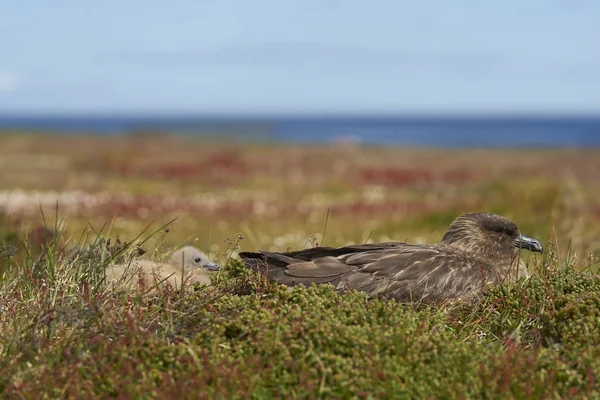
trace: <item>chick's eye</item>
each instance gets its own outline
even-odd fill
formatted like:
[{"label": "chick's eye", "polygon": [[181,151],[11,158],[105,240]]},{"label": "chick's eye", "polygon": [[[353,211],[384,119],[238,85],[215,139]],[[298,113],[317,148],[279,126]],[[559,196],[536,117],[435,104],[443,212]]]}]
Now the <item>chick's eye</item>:
[{"label": "chick's eye", "polygon": [[201,258],[200,257],[196,257],[193,261],[195,262],[193,263],[199,263],[201,262]]},{"label": "chick's eye", "polygon": [[495,228],[494,227],[493,231],[500,234],[504,233],[504,229],[499,227]]}]

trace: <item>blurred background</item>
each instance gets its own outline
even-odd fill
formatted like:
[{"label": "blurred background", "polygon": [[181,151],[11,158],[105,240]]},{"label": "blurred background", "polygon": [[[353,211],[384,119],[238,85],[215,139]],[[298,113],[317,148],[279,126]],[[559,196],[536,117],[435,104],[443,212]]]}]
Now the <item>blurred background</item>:
[{"label": "blurred background", "polygon": [[0,208],[3,235],[22,236],[40,223],[59,224],[66,239],[80,237],[85,230],[97,231],[108,223],[111,235],[133,239],[150,223],[155,229],[177,217],[165,241],[174,244],[193,242],[220,255],[232,247],[278,249],[379,240],[438,241],[449,222],[461,212],[483,210],[501,213],[514,220],[525,233],[575,249],[586,262],[600,255],[600,154],[596,149],[600,144],[600,3],[589,1],[506,1],[496,4],[471,1],[431,2],[286,1],[154,2],[15,2],[1,6],[0,22]]}]

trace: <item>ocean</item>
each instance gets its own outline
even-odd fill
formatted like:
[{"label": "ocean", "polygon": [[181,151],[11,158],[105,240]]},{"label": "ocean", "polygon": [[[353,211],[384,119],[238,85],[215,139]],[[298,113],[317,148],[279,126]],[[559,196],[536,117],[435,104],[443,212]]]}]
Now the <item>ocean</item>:
[{"label": "ocean", "polygon": [[342,140],[366,144],[431,147],[600,147],[600,117],[389,117],[186,117],[120,116],[63,116],[59,117],[37,116],[0,116],[0,130],[17,130],[43,132],[58,132],[70,134],[120,135],[148,132],[165,132],[192,135],[218,136],[238,140],[280,142],[325,143]]}]

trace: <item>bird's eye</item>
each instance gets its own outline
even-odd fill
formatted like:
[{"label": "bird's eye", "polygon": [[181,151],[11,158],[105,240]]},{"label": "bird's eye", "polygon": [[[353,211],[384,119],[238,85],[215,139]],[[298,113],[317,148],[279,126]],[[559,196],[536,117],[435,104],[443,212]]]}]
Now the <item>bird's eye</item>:
[{"label": "bird's eye", "polygon": [[493,231],[500,234],[504,233],[504,228],[498,227],[497,227],[493,229]]},{"label": "bird's eye", "polygon": [[195,262],[193,263],[199,263],[201,262],[201,258],[200,257],[196,257],[193,261]]}]

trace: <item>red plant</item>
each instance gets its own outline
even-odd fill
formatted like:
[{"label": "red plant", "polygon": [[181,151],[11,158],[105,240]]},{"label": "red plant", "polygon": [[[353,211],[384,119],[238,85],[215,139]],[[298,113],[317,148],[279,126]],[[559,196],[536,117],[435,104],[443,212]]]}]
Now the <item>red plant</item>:
[{"label": "red plant", "polygon": [[373,184],[399,187],[408,186],[420,183],[465,183],[472,179],[472,172],[463,169],[437,172],[435,174],[432,170],[422,169],[412,169],[392,167],[386,168],[369,168],[362,170],[359,176],[362,184]]}]

